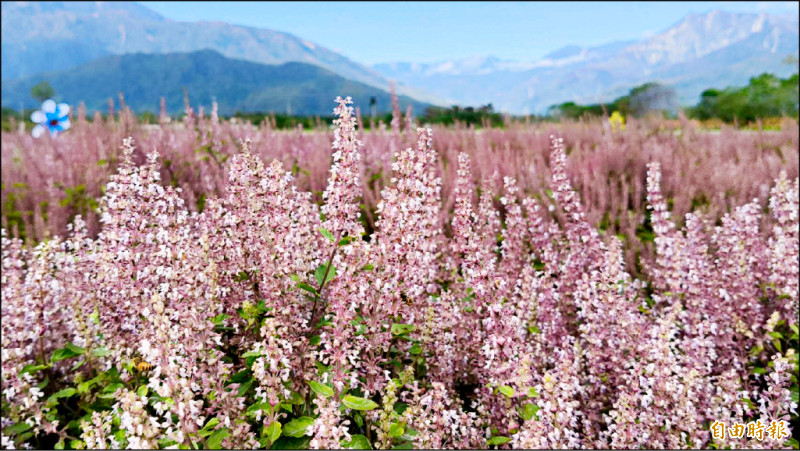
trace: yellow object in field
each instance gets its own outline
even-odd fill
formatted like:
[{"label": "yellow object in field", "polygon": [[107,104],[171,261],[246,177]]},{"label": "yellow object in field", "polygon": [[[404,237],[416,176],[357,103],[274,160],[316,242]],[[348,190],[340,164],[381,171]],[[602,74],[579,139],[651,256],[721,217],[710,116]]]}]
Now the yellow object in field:
[{"label": "yellow object in field", "polygon": [[617,111],[614,111],[609,118],[609,123],[613,131],[617,131],[615,130],[624,131],[625,129],[625,117]]}]

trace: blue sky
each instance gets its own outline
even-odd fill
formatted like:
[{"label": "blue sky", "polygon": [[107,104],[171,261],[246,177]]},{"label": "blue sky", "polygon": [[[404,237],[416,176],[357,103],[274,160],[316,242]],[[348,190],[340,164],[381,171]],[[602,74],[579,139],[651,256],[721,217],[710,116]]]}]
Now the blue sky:
[{"label": "blue sky", "polygon": [[311,2],[138,2],[173,20],[184,21],[222,21],[234,24],[284,31],[327,47],[361,63],[370,64],[393,61],[427,62],[483,55],[493,55],[504,59],[535,60],[556,49],[572,44],[591,46],[619,40],[637,39],[654,34],[670,26],[690,12],[699,13],[715,10],[798,14],[798,2],[575,2],[571,3],[549,2],[357,2],[349,3]]}]

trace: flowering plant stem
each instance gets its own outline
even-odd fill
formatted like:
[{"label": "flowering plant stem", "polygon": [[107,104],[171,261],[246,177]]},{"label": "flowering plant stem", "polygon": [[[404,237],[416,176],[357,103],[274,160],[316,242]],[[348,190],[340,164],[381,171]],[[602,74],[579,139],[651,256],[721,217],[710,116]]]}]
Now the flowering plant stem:
[{"label": "flowering plant stem", "polygon": [[318,300],[323,299],[322,296],[322,291],[326,283],[332,263],[338,249],[338,244],[342,237],[340,233],[334,243],[334,247],[331,253],[327,263],[326,269],[319,287],[314,297],[314,303],[312,311],[311,321],[312,331],[316,320]]}]

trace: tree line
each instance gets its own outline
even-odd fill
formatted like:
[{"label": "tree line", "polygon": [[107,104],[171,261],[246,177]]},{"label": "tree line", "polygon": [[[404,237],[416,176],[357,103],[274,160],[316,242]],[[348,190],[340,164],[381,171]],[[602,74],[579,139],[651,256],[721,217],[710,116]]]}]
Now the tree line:
[{"label": "tree line", "polygon": [[[682,109],[688,117],[702,120],[717,119],[727,122],[749,123],[759,119],[785,116],[798,118],[798,73],[784,79],[769,73],[765,73],[751,78],[747,86],[721,89],[714,88],[703,91],[697,105]],[[608,103],[584,105],[568,102],[551,106],[548,111],[548,117],[573,119],[608,115],[616,111],[626,116],[641,117],[650,114],[660,114],[666,117],[675,117],[680,109],[674,87],[652,82],[635,87],[627,94]]]}]

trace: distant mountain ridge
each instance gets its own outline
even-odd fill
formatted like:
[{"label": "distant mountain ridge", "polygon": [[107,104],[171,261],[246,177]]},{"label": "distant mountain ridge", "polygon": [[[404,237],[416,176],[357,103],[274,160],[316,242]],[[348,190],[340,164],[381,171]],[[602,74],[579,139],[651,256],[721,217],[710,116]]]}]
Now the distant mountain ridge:
[{"label": "distant mountain ridge", "polygon": [[614,42],[596,47],[569,46],[553,51],[540,60],[530,62],[501,60],[492,56],[425,64],[398,62],[373,65],[374,69],[389,78],[429,91],[434,95],[456,103],[475,105],[492,102],[496,109],[515,113],[544,112],[551,105],[568,101],[587,103],[607,101],[627,92],[631,87],[650,81],[658,81],[675,86],[682,104],[694,104],[704,88],[746,84],[749,78],[764,72],[772,72],[784,77],[798,71],[797,64],[789,65],[781,63],[786,56],[798,54],[798,15],[773,15],[712,11],[704,14],[689,14],[676,24],[651,37],[637,41]]},{"label": "distant mountain ridge", "polygon": [[[10,80],[47,72],[73,68],[103,56],[137,53],[157,54],[213,50],[226,57],[266,64],[281,64],[289,62],[299,62],[320,66],[345,78],[388,90],[390,82],[373,69],[353,61],[320,45],[283,32],[228,24],[223,22],[186,22],[172,21],[141,5],[131,2],[2,2],[2,38],[1,42],[2,80]],[[398,86],[398,93],[414,95],[414,89]]]},{"label": "distant mountain ridge", "polygon": [[[84,67],[107,71],[114,60],[111,56],[186,54],[210,49],[226,59],[275,66],[293,62],[323,68],[326,81],[333,75],[370,87],[382,94],[389,89],[390,79],[397,81],[397,93],[416,99],[417,104],[478,106],[492,102],[496,110],[517,114],[544,113],[549,106],[567,101],[590,103],[610,101],[644,82],[657,81],[674,86],[683,105],[695,104],[704,88],[746,84],[749,78],[767,71],[783,77],[798,71],[797,62],[788,65],[781,62],[788,55],[798,55],[798,16],[740,13],[713,11],[703,14],[691,14],[662,32],[641,40],[613,42],[595,47],[572,45],[555,50],[536,61],[515,61],[486,56],[432,63],[395,62],[367,67],[316,44],[287,33],[215,22],[174,22],[134,2],[2,2],[2,32],[1,49],[3,92],[20,98],[28,96],[28,92],[10,93],[8,86],[21,87],[45,73],[78,82],[77,75],[95,80]],[[278,91],[279,101],[295,97]],[[176,83],[164,84],[164,89],[175,89]],[[263,86],[255,82],[249,86],[260,90]],[[230,99],[246,99],[238,93]],[[256,103],[243,103],[239,110]],[[161,59],[144,59],[150,64]],[[172,91],[155,95],[172,96]],[[284,90],[295,92],[285,83]],[[47,78],[57,87],[60,82]],[[95,95],[86,91],[87,100]]]},{"label": "distant mountain ridge", "polygon": [[[41,74],[2,83],[2,105],[17,108],[22,104],[27,108],[39,107],[29,94],[32,87],[41,80],[48,80],[57,93],[57,99],[75,104],[79,101],[85,102],[87,109],[105,111],[109,97],[116,100],[119,92],[123,92],[127,106],[138,112],[145,111],[158,112],[160,97],[165,96],[167,110],[172,114],[183,112],[183,87],[187,90],[191,104],[210,106],[213,100],[217,100],[220,114],[231,114],[236,111],[251,112],[268,112],[328,116],[332,114],[335,96],[352,96],[356,106],[360,106],[365,115],[369,114],[370,97],[376,97],[378,112],[391,111],[390,95],[387,91],[342,77],[328,70],[312,64],[292,62],[279,65],[267,65],[229,58],[209,49],[190,53],[154,54],[142,53],[106,56],[69,69]],[[410,104],[417,115],[429,105],[401,95],[399,101],[403,110]]]}]

